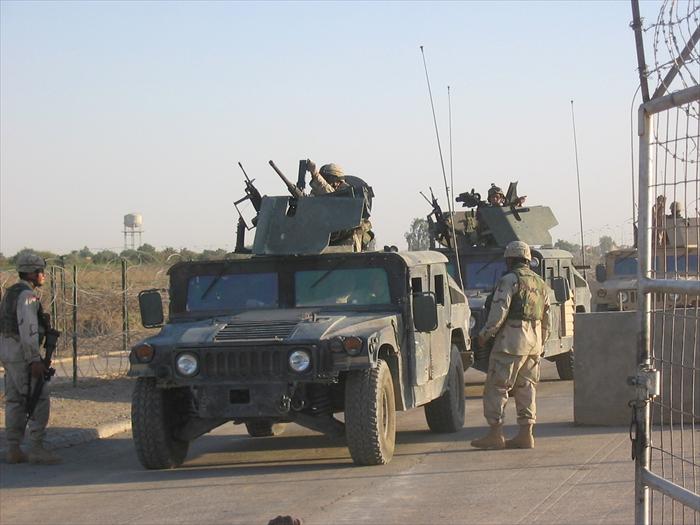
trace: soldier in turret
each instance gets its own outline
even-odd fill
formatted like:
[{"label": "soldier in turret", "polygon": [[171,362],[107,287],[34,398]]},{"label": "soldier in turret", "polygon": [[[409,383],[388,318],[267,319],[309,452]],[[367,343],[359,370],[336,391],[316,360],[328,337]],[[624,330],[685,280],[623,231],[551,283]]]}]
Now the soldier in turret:
[{"label": "soldier in turret", "polygon": [[[311,175],[311,195],[318,196],[338,192],[350,192],[355,188],[346,182],[344,170],[337,164],[332,163],[323,165],[317,172],[315,163],[308,158],[306,164],[307,170]],[[367,246],[374,237],[374,235],[371,231],[371,222],[368,220],[369,214],[367,209],[365,215],[360,226],[354,229],[352,239],[354,252],[362,252],[363,246]],[[367,186],[361,179],[355,178],[362,185]],[[362,195],[353,195],[359,197]]]},{"label": "soldier in turret", "polygon": [[[49,403],[48,386],[44,385],[30,418],[27,418],[27,407],[30,382],[34,385],[39,378],[47,372],[46,366],[41,358],[40,351],[41,324],[38,319],[42,312],[40,300],[35,290],[45,283],[45,261],[37,254],[24,252],[18,257],[17,266],[20,280],[7,290],[0,304],[0,357],[5,369],[6,440],[8,444],[6,457],[7,463],[18,463],[29,462],[39,464],[54,464],[60,462],[60,458],[45,448],[43,444],[49,417]],[[30,445],[28,456],[19,448],[28,425]]]},{"label": "soldier in turret", "polygon": [[683,207],[681,203],[677,201],[673,201],[670,206],[670,214],[666,218],[673,219],[683,219]]},{"label": "soldier in turret", "polygon": [[[529,268],[531,254],[529,246],[521,241],[513,241],[507,245],[504,255],[509,270],[500,280],[495,290],[488,318],[478,337],[478,346],[483,347],[491,338],[495,337],[490,359],[483,397],[484,414],[491,431],[483,438],[472,441],[472,446],[483,449],[534,448],[532,429],[536,415],[536,386],[539,380],[540,357],[543,345],[548,336],[549,316],[549,286]],[[506,441],[502,431],[505,409],[508,399],[508,391],[513,390],[520,429],[516,437]]]},{"label": "soldier in turret", "polygon": [[502,189],[491,182],[491,186],[488,191],[487,198],[488,204],[491,206],[506,206],[506,199]]}]

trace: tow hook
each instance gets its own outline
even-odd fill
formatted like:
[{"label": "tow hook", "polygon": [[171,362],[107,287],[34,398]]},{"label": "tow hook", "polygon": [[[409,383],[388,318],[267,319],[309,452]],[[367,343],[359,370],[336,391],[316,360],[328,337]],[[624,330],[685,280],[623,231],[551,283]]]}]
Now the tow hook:
[{"label": "tow hook", "polygon": [[291,399],[287,394],[283,394],[280,400],[280,410],[283,412],[288,413],[290,410],[291,403]]}]

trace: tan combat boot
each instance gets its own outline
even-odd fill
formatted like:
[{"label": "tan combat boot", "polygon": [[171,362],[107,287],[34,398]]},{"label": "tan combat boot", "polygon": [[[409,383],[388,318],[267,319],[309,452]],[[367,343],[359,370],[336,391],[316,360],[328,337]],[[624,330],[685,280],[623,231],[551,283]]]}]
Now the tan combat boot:
[{"label": "tan combat boot", "polygon": [[488,435],[483,438],[473,440],[470,444],[474,447],[482,449],[492,449],[496,450],[505,448],[505,440],[502,431],[503,424],[492,424]]},{"label": "tan combat boot", "polygon": [[24,463],[28,461],[28,457],[21,449],[18,445],[9,445],[6,454],[6,460],[8,464]]},{"label": "tan combat boot", "polygon": [[30,448],[28,456],[29,462],[33,464],[46,465],[50,465],[59,464],[63,461],[60,457],[51,451],[46,449],[42,446],[38,446]]},{"label": "tan combat boot", "polygon": [[529,449],[534,448],[534,438],[532,432],[533,425],[529,424],[524,425],[520,425],[518,434],[512,439],[506,440],[505,444],[506,448],[513,449]]}]

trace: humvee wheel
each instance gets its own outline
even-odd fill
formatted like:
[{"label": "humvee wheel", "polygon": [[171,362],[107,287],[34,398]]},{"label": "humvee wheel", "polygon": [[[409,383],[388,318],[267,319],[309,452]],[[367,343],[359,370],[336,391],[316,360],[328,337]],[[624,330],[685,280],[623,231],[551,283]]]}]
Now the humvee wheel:
[{"label": "humvee wheel", "polygon": [[268,437],[280,435],[283,433],[286,427],[286,423],[272,423],[271,421],[263,420],[253,420],[245,423],[248,434],[252,437]]},{"label": "humvee wheel", "polygon": [[173,434],[181,417],[177,410],[177,391],[157,388],[155,378],[138,378],[133,392],[131,412],[133,439],[139,461],[146,469],[165,469],[177,467],[182,464],[188,452],[189,442],[176,439]]},{"label": "humvee wheel", "polygon": [[464,371],[462,361],[457,346],[452,346],[447,390],[438,398],[425,405],[425,415],[430,431],[438,433],[453,433],[458,431],[464,426],[465,412],[464,379]]},{"label": "humvee wheel", "polygon": [[395,446],[396,421],[395,404],[392,376],[387,363],[380,358],[375,369],[353,371],[348,374],[345,387],[345,418],[346,438],[351,456],[356,465],[378,465],[388,463],[392,458]]},{"label": "humvee wheel", "polygon": [[574,379],[574,353],[572,349],[569,352],[555,356],[555,362],[558,374],[560,379],[565,380],[570,380]]}]

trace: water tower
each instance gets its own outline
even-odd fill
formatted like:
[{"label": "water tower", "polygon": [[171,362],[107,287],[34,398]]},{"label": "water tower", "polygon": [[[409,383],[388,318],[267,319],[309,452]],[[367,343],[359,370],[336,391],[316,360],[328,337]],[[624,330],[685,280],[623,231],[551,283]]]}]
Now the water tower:
[{"label": "water tower", "polygon": [[[143,220],[141,214],[137,213],[131,213],[124,216],[124,249],[130,249],[134,250],[138,247],[142,245],[142,241],[141,236],[143,232],[142,227]],[[138,244],[135,242],[138,235]]]}]

